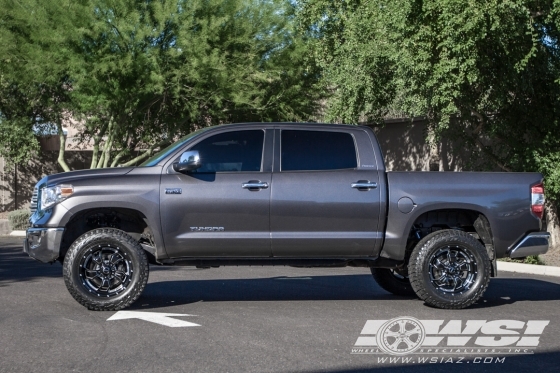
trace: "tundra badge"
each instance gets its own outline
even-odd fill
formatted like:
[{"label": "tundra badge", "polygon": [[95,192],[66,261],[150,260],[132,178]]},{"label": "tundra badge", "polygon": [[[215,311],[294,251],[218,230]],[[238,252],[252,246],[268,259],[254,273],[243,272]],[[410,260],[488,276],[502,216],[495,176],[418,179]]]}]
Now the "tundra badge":
[{"label": "tundra badge", "polygon": [[180,188],[166,188],[165,190],[165,194],[182,194],[182,189]]},{"label": "tundra badge", "polygon": [[222,232],[224,231],[224,227],[190,227],[191,231],[196,232]]}]

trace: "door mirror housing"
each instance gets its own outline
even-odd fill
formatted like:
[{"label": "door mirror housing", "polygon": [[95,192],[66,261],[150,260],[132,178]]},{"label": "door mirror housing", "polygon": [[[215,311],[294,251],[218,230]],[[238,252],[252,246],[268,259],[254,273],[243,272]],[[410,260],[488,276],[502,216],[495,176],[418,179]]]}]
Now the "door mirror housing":
[{"label": "door mirror housing", "polygon": [[190,151],[185,151],[181,156],[179,162],[173,163],[173,170],[177,172],[184,173],[200,168],[202,164],[201,164],[199,152],[196,150],[192,150]]}]

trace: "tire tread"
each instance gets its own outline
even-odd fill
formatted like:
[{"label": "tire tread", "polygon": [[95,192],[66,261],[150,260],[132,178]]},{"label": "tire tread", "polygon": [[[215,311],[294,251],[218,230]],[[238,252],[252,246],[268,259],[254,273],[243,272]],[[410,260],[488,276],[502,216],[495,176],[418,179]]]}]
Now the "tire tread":
[{"label": "tire tread", "polygon": [[[140,296],[147,284],[149,275],[149,266],[147,256],[138,242],[125,232],[117,229],[109,228],[99,228],[85,233],[73,242],[68,251],[63,263],[63,275],[66,287],[74,299],[79,303],[91,310],[98,311],[116,311],[128,307]],[[72,278],[74,269],[73,265],[80,248],[97,239],[108,236],[115,240],[124,244],[129,245],[135,249],[138,255],[141,268],[138,268],[139,278],[137,282],[130,284],[131,288],[127,296],[117,300],[105,299],[105,301],[94,301],[83,296],[75,287],[80,285],[75,284]]]},{"label": "tire tread", "polygon": [[[412,287],[419,298],[429,305],[435,307],[443,309],[463,309],[475,303],[485,292],[489,284],[491,266],[491,262],[484,246],[468,233],[457,230],[450,229],[434,232],[426,236],[417,244],[412,253],[409,264],[409,277]],[[473,293],[464,299],[459,299],[452,301],[447,301],[436,298],[428,291],[422,277],[423,273],[423,266],[428,257],[433,246],[439,244],[449,242],[461,244],[475,248],[486,263],[477,263],[478,275],[482,276],[482,285]]]}]

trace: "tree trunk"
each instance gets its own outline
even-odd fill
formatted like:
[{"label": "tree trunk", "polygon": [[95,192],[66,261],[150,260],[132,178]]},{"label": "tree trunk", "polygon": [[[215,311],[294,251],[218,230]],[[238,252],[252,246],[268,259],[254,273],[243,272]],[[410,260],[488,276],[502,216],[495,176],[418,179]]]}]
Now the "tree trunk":
[{"label": "tree trunk", "polygon": [[98,161],[99,149],[99,144],[100,138],[97,136],[93,136],[92,138],[94,143],[93,145],[93,149],[92,160],[90,165],[90,169],[95,169]]},{"label": "tree trunk", "polygon": [[99,167],[98,165],[99,159],[103,154],[103,149],[101,149],[101,155],[99,154],[100,152],[100,145],[104,135],[105,135],[106,131],[107,131],[108,123],[106,123],[100,128],[99,132],[92,136],[93,142],[94,142],[93,146],[93,150],[92,161],[90,167],[90,169],[100,168]]},{"label": "tree trunk", "polygon": [[107,135],[105,142],[101,151],[102,153],[97,164],[95,168],[104,168],[108,167],[108,163],[110,158],[110,154],[114,135],[113,130],[114,125],[113,121],[113,117],[111,117],[108,124],[106,131]]},{"label": "tree trunk", "polygon": [[66,138],[63,131],[61,123],[57,123],[57,128],[59,139],[59,152],[57,161],[64,171],[69,173],[70,169],[66,162],[64,157],[65,155]]},{"label": "tree trunk", "polygon": [[546,206],[546,222],[547,224],[546,229],[551,235],[549,253],[554,252],[560,250],[560,228],[558,210],[558,206],[556,203],[548,202]]},{"label": "tree trunk", "polygon": [[147,159],[155,153],[153,152],[157,149],[161,149],[169,145],[169,141],[162,141],[162,142],[155,144],[151,146],[143,153],[137,156],[123,164],[121,164],[122,167],[126,167],[133,166],[138,163]]},{"label": "tree trunk", "polygon": [[111,155],[112,146],[114,137],[114,134],[110,133],[112,134],[109,134],[109,138],[107,142],[107,145],[105,151],[105,155],[103,164],[103,168],[105,168],[109,167],[109,162]]}]

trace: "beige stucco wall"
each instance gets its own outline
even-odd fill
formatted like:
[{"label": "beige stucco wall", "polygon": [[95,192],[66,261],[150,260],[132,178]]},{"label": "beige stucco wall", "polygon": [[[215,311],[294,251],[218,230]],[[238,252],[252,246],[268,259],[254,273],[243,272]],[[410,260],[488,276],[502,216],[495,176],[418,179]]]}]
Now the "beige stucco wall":
[{"label": "beige stucco wall", "polygon": [[464,151],[457,156],[453,154],[452,149],[458,146],[449,140],[444,140],[434,144],[430,145],[428,128],[426,120],[422,118],[416,118],[412,120],[408,119],[403,119],[387,120],[383,126],[371,126],[375,132],[385,159],[387,170],[392,171],[461,171],[464,167],[465,161],[469,155]]}]

